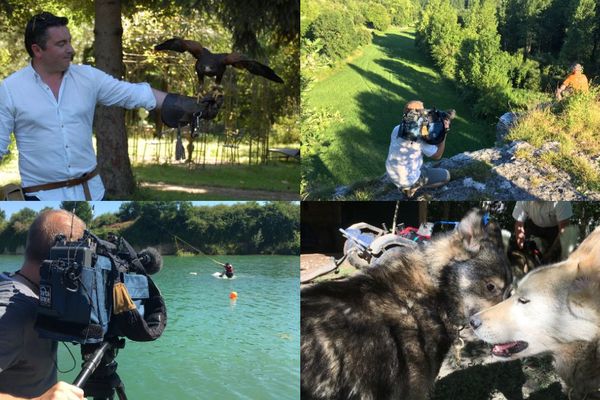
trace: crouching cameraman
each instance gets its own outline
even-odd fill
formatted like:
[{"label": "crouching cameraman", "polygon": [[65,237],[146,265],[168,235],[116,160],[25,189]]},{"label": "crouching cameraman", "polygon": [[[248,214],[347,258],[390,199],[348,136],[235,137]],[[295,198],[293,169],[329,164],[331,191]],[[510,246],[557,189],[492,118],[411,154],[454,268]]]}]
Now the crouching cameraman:
[{"label": "crouching cameraman", "polygon": [[50,210],[41,213],[33,222],[28,232],[24,262],[20,270],[12,274],[0,274],[0,400],[21,399],[55,400],[62,399],[84,399],[84,393],[82,389],[63,382],[57,382],[57,341],[41,338],[34,329],[39,297],[40,268],[43,261],[48,255],[57,235],[62,234],[74,240],[82,238],[86,226],[83,221],[65,210]]},{"label": "crouching cameraman", "polygon": [[455,116],[455,111],[442,112],[434,110],[425,110],[424,105],[421,101],[411,101],[406,104],[402,122],[393,129],[386,165],[387,174],[400,191],[410,198],[421,188],[432,188],[442,186],[450,180],[450,173],[446,169],[436,168],[423,168],[423,154],[436,160],[441,158],[445,149],[446,132],[450,129],[450,121]]}]

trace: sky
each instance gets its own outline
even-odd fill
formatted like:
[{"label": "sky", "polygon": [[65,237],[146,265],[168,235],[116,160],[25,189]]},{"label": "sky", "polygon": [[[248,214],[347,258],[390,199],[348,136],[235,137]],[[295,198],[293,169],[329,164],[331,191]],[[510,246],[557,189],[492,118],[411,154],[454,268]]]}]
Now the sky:
[{"label": "sky", "polygon": [[[51,207],[56,209],[60,208],[61,201],[5,201],[0,203],[0,210],[6,211],[6,219],[10,219],[12,214],[19,211],[24,208],[29,208],[35,211],[39,211],[46,207]],[[94,218],[105,213],[115,213],[123,202],[121,201],[91,201],[90,203],[94,208]],[[193,201],[192,204],[199,206],[212,206],[222,204],[229,205],[241,202],[237,201]],[[261,204],[265,202],[257,202]]]}]

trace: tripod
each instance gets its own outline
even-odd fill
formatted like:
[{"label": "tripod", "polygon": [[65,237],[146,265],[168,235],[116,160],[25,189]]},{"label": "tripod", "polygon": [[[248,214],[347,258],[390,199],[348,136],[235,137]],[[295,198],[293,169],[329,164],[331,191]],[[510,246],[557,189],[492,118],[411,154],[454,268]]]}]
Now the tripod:
[{"label": "tripod", "polygon": [[112,400],[116,391],[119,400],[127,400],[124,385],[120,378],[116,372],[118,364],[115,360],[116,356],[117,350],[124,348],[125,340],[114,337],[108,339],[100,344],[82,344],[81,349],[82,357],[84,361],[81,371],[74,381],[73,385],[83,388],[86,396],[93,397],[94,400]]}]

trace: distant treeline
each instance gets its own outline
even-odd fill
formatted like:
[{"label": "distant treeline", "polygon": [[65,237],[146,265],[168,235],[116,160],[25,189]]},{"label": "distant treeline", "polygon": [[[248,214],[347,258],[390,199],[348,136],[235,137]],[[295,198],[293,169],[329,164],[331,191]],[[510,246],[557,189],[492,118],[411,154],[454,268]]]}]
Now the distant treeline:
[{"label": "distant treeline", "polygon": [[484,116],[497,116],[511,108],[523,108],[528,105],[537,104],[543,97],[542,92],[550,95],[567,75],[569,66],[575,62],[582,63],[588,76],[593,78],[600,73],[600,9],[594,0],[468,0],[464,1],[448,0],[429,0],[421,12],[417,28],[417,39],[421,46],[428,50],[436,64],[445,76],[456,80],[464,94],[473,102],[475,111]]},{"label": "distant treeline", "polygon": [[[93,218],[89,202],[63,202],[61,208],[69,210],[75,209],[75,213],[87,223],[90,230],[102,238],[111,232],[123,237],[138,249],[148,246],[159,247],[163,254],[193,253],[198,250],[206,254],[275,254],[298,255],[300,246],[300,209],[298,203],[278,202],[260,204],[253,202],[230,205],[204,206],[195,206],[188,202],[124,202],[118,212],[103,214]],[[38,213],[28,208],[24,208],[6,220],[4,211],[0,210],[0,252],[8,254],[20,253],[24,247],[28,228]]]},{"label": "distant treeline", "polygon": [[420,7],[416,0],[370,0],[366,1],[358,0],[301,0],[302,70],[303,74],[323,66],[332,64],[346,57],[359,47],[371,43],[372,36],[370,29],[384,31],[388,29],[390,25],[403,26],[414,24]]},{"label": "distant treeline", "polygon": [[589,78],[600,76],[600,4],[595,0],[330,0],[302,0],[301,30],[302,40],[301,56],[302,72],[305,86],[321,67],[333,65],[348,56],[359,47],[371,43],[371,29],[386,31],[390,25],[403,26],[416,26],[418,44],[429,53],[444,76],[456,81],[464,96],[473,103],[475,112],[483,116],[497,117],[510,108],[523,108],[547,99],[561,81],[566,78],[568,67],[575,62],[582,63]]}]

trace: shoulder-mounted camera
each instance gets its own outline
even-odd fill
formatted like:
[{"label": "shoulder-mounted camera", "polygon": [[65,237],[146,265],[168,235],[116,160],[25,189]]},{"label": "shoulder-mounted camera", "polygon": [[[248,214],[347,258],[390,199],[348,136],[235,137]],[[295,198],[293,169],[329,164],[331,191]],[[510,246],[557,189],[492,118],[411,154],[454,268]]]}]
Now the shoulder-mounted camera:
[{"label": "shoulder-mounted camera", "polygon": [[405,140],[416,141],[420,139],[429,144],[437,145],[443,141],[450,128],[445,128],[444,120],[452,120],[456,114],[454,110],[443,111],[434,109],[412,109],[405,112],[399,129],[399,136]]},{"label": "shoulder-mounted camera", "polygon": [[132,340],[143,341],[155,340],[161,335],[166,325],[166,307],[159,290],[148,275],[158,271],[162,264],[161,256],[155,249],[149,248],[138,254],[125,239],[114,236],[108,241],[102,240],[86,230],[82,239],[70,242],[62,235],[57,236],[55,244],[50,251],[49,258],[43,262],[40,271],[40,287],[39,304],[35,328],[43,338],[85,344],[104,342],[107,338],[124,336]]}]

